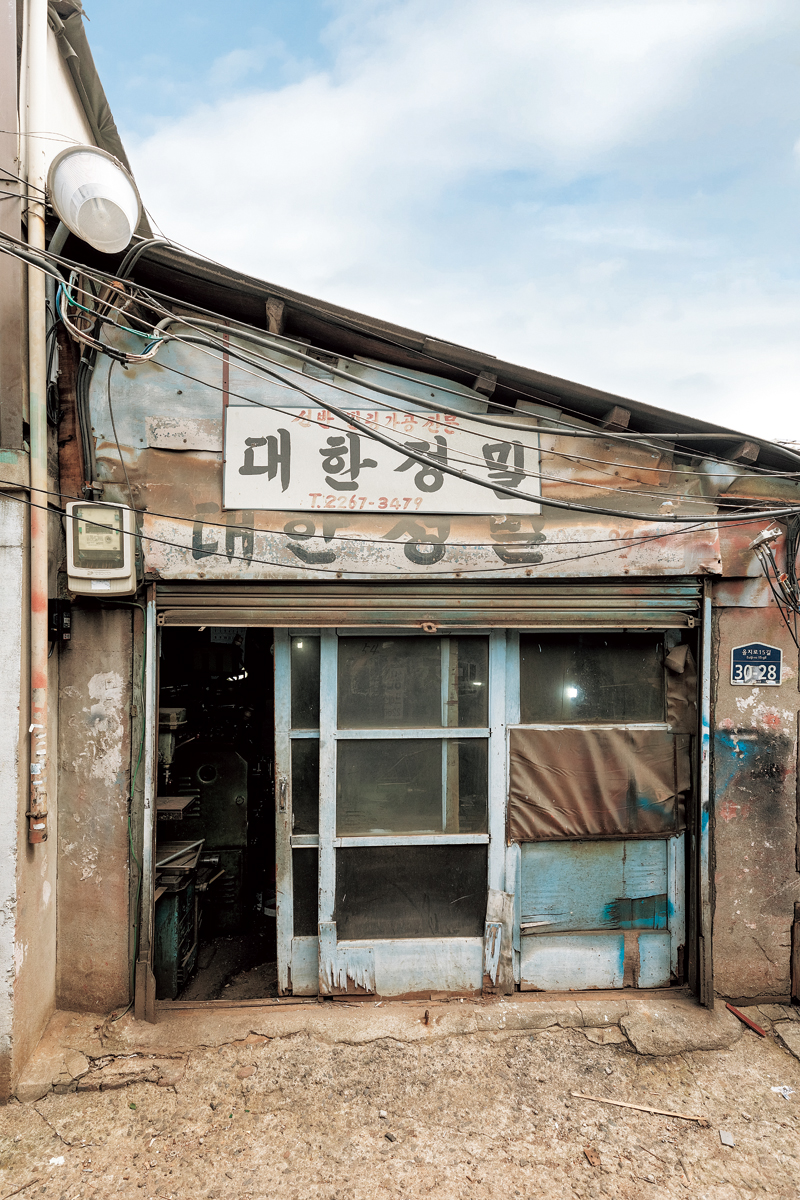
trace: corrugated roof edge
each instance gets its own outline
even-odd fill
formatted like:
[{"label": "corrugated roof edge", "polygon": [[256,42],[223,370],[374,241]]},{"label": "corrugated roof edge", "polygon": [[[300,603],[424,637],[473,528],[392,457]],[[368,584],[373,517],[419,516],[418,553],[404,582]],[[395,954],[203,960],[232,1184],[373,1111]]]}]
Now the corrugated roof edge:
[{"label": "corrugated roof edge", "polygon": [[691,448],[721,455],[722,446],[704,441],[692,446],[691,433],[718,434],[721,443],[754,440],[763,448],[757,464],[784,471],[797,471],[797,457],[759,436],[731,429],[499,359],[494,356],[360,313],[239,272],[179,248],[155,247],[141,259],[135,274],[144,284],[149,276],[153,286],[170,293],[163,276],[184,278],[180,298],[206,307],[223,306],[224,294],[230,292],[231,305],[240,314],[232,319],[245,320],[246,299],[260,303],[258,320],[253,312],[249,319],[263,329],[266,299],[284,300],[292,317],[329,327],[330,335],[324,348],[335,348],[337,341],[353,341],[346,334],[371,340],[369,353],[390,361],[462,381],[485,370],[497,374],[497,390],[552,404],[567,404],[575,414],[598,420],[615,405],[630,409],[634,431],[644,433],[675,432],[685,435],[685,444]]}]

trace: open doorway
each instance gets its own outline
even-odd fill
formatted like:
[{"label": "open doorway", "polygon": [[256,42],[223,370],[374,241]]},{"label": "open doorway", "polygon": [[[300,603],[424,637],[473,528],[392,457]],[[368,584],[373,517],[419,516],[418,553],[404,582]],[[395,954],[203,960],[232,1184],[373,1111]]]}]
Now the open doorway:
[{"label": "open doorway", "polygon": [[162,631],[159,676],[158,784],[153,967],[158,1000],[245,1000],[276,995],[274,771],[272,630],[257,628],[167,628]]}]

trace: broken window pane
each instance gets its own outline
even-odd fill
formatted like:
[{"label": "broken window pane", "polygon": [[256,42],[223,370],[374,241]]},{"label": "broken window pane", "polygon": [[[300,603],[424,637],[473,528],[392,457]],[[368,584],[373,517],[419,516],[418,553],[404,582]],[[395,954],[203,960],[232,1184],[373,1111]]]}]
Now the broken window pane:
[{"label": "broken window pane", "polygon": [[319,825],[319,740],[315,738],[294,738],[291,744],[292,794],[292,832],[296,834],[317,834]]},{"label": "broken window pane", "polygon": [[347,637],[339,639],[338,660],[338,724],[340,728],[420,728],[440,726],[442,722],[440,639],[420,637],[377,638]]},{"label": "broken window pane", "polygon": [[293,931],[295,937],[318,935],[318,850],[314,848],[299,848],[292,850],[293,893]]},{"label": "broken window pane", "polygon": [[520,641],[521,660],[520,693],[522,723],[663,722],[665,718],[663,652],[663,635],[656,633],[549,633],[545,634],[522,634]]},{"label": "broken window pane", "polygon": [[353,836],[455,832],[485,832],[487,827],[487,742],[483,739],[447,740],[410,738],[367,741],[339,741],[338,747],[337,792],[337,836]]},{"label": "broken window pane", "polygon": [[302,635],[291,638],[291,727],[297,729],[315,729],[319,727],[320,695],[320,637]]},{"label": "broken window pane", "polygon": [[487,890],[487,846],[348,847],[336,851],[336,886],[335,917],[338,939],[461,937],[479,937],[483,935]]}]

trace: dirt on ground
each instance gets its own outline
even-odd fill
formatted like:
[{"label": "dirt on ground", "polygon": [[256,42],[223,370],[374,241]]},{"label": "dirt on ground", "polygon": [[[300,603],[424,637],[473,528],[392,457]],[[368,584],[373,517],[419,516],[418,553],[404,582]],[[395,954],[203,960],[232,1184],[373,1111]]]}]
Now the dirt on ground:
[{"label": "dirt on ground", "polygon": [[[75,1086],[91,1089],[48,1094],[34,1104],[14,1102],[0,1110],[0,1200],[15,1195],[61,1200],[96,1197],[258,1200],[365,1200],[385,1196],[480,1200],[491,1197],[560,1198],[609,1196],[623,1200],[692,1196],[708,1200],[729,1200],[769,1195],[772,1200],[797,1200],[800,1187],[800,1063],[778,1039],[747,1032],[728,1050],[684,1052],[662,1057],[637,1054],[620,1029],[551,1028],[533,1032],[477,1033],[411,1042],[386,1038],[355,1046],[300,1033],[270,1040],[262,1035],[151,1060],[143,1053],[97,1061]],[[574,1092],[702,1117],[708,1126],[577,1097]],[[777,1088],[797,1089],[785,1098]]]}]

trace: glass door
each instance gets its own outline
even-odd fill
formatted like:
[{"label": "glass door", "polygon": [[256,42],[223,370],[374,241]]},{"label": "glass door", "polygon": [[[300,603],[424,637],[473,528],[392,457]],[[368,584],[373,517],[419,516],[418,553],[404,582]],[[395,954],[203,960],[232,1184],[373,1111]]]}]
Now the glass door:
[{"label": "glass door", "polygon": [[473,633],[441,636],[378,630],[275,631],[279,987],[285,993],[428,995],[431,991],[476,992],[482,987],[487,888],[502,887],[505,792],[505,633]]}]

